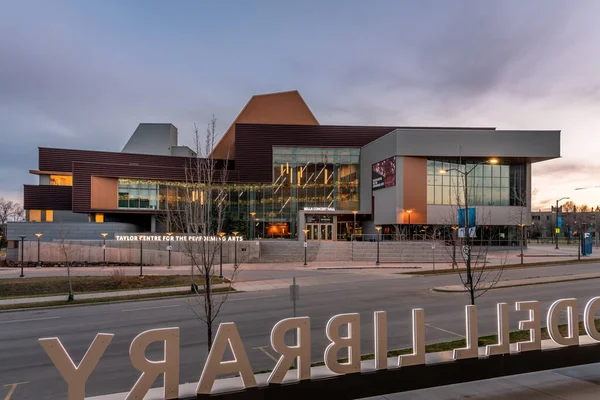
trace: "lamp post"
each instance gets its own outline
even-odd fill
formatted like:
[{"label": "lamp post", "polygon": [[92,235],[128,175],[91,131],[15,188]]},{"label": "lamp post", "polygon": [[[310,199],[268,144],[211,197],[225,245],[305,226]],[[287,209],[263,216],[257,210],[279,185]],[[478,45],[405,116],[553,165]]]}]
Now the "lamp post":
[{"label": "lamp post", "polygon": [[24,276],[24,268],[23,270],[24,264],[24,240],[26,237],[26,235],[22,235],[18,236],[21,238],[21,272],[20,277],[23,278]]},{"label": "lamp post", "polygon": [[522,223],[517,225],[521,227],[520,244],[520,259],[522,265],[524,262],[523,244],[524,238],[524,229],[525,225],[526,224]]},{"label": "lamp post", "polygon": [[356,211],[352,211],[353,215],[353,224],[352,237],[352,241],[355,241],[356,233],[356,224],[357,224],[356,220],[358,211],[354,210]]},{"label": "lamp post", "polygon": [[250,212],[250,214],[252,218],[252,222],[250,234],[251,234],[251,240],[254,240],[255,232],[255,218],[256,212],[252,211],[254,212]]},{"label": "lamp post", "polygon": [[558,232],[559,226],[558,228],[559,208],[559,203],[560,201],[570,199],[570,197],[564,197],[557,200],[556,201],[556,206],[555,210],[556,214],[555,223],[555,249],[559,249],[558,240]]},{"label": "lamp post", "polygon": [[218,235],[220,239],[220,271],[219,278],[222,279],[223,279],[223,274],[222,270],[223,264],[223,237],[224,237],[226,233],[224,232],[219,232]]},{"label": "lamp post", "polygon": [[408,240],[410,241],[412,238],[411,218],[412,210],[410,209],[408,210],[406,210],[406,212],[408,215]]},{"label": "lamp post", "polygon": [[304,266],[307,266],[307,249],[308,245],[307,238],[307,234],[309,233],[309,229],[303,229],[304,235]]},{"label": "lamp post", "polygon": [[103,238],[103,268],[105,268],[107,267],[106,258],[106,237],[109,235],[106,233],[101,233],[101,235]]},{"label": "lamp post", "polygon": [[143,235],[139,234],[138,237],[140,244],[140,270],[139,277],[142,278],[143,278]]},{"label": "lamp post", "polygon": [[467,286],[468,284],[471,298],[471,305],[475,304],[472,275],[471,264],[471,255],[470,232],[468,196],[468,175],[475,170],[478,166],[485,164],[497,164],[498,160],[494,158],[477,163],[468,170],[464,171],[461,169],[454,168],[445,170],[444,169],[440,170],[440,173],[444,174],[450,171],[455,171],[464,177],[465,212],[465,237],[467,245],[466,260]]},{"label": "lamp post", "polygon": [[381,226],[377,226],[376,229],[378,233],[377,236],[377,256],[376,265],[379,266],[380,264],[380,259],[379,255],[380,255],[379,251],[379,247],[380,237]]},{"label": "lamp post", "polygon": [[168,240],[168,248],[167,246],[168,254],[168,269],[171,269],[171,253],[172,249],[171,244],[171,238],[173,234],[172,232],[167,232]]},{"label": "lamp post", "polygon": [[36,268],[41,268],[40,249],[40,241],[42,234],[43,233],[36,233],[35,235],[37,238],[37,263]]},{"label": "lamp post", "polygon": [[234,269],[237,268],[238,265],[237,260],[237,235],[240,233],[236,231],[231,233],[234,235]]}]

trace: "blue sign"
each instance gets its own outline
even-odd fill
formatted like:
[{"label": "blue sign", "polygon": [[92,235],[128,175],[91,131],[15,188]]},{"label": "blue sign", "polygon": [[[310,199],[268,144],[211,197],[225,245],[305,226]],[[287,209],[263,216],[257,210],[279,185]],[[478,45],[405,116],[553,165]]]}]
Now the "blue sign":
[{"label": "blue sign", "polygon": [[[469,219],[469,228],[472,228],[476,226],[476,209],[474,208],[469,208],[468,221]],[[458,212],[458,224],[459,228],[464,228],[465,226],[465,209],[459,209]]]},{"label": "blue sign", "polygon": [[562,228],[562,223],[563,217],[559,216],[558,217],[558,227],[559,229]]},{"label": "blue sign", "polygon": [[587,255],[591,255],[593,246],[592,247],[593,240],[592,233],[588,232],[584,232],[581,238],[581,254],[585,256]]}]

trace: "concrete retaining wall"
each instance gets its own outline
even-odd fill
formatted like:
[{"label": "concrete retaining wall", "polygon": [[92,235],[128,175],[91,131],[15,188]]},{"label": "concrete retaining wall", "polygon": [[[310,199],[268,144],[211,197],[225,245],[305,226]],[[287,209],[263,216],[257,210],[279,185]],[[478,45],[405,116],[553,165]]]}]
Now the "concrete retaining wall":
[{"label": "concrete retaining wall", "polygon": [[[70,261],[81,262],[99,263],[103,262],[104,251],[102,245],[102,241],[72,241],[64,243],[64,251],[62,243],[52,242],[40,242],[40,261],[45,262],[65,262],[65,250]],[[111,263],[140,263],[140,242],[106,241],[106,262]],[[258,260],[260,256],[260,247],[257,241],[243,241],[241,242],[224,242],[223,247],[223,263],[233,263],[235,259],[235,251],[237,243],[237,260],[241,263],[246,263]],[[142,242],[142,260],[144,265],[168,265],[168,259],[167,242]],[[183,243],[172,243],[171,265],[186,265],[190,263]],[[38,243],[25,241],[24,252],[25,262],[38,262]],[[11,259],[15,261],[21,259],[21,252],[18,248],[18,254],[15,250],[11,255]]]}]

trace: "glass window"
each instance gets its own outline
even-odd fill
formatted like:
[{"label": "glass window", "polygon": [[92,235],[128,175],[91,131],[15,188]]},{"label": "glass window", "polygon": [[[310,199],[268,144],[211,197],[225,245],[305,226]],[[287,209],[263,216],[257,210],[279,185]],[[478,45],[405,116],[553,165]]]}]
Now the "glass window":
[{"label": "glass window", "polygon": [[46,222],[53,222],[53,210],[46,210]]},{"label": "glass window", "polygon": [[95,222],[98,223],[104,223],[104,214],[100,213],[96,213],[95,216]]},{"label": "glass window", "polygon": [[28,211],[29,219],[28,217],[28,222],[41,222],[41,210],[30,210]]},{"label": "glass window", "polygon": [[72,186],[72,176],[70,175],[50,175],[50,185],[67,186]]}]

